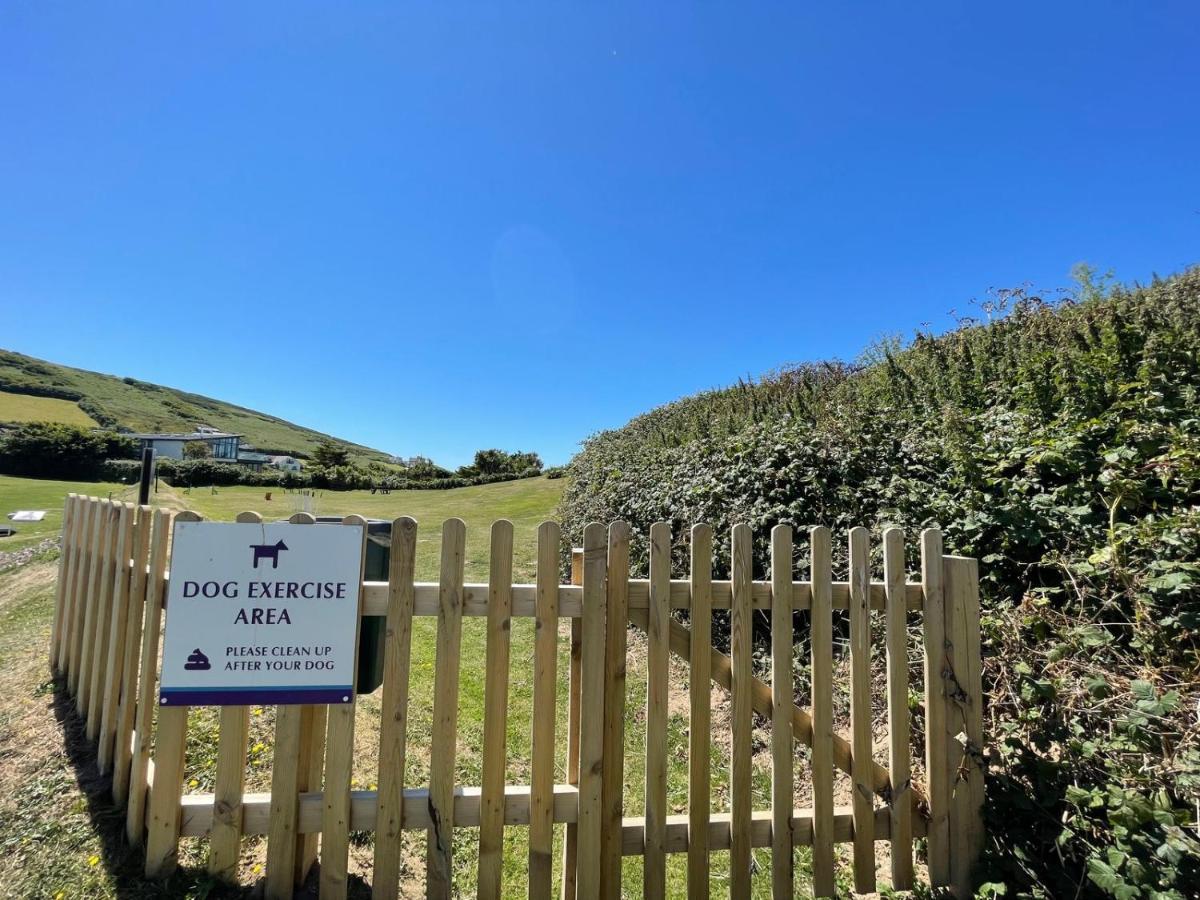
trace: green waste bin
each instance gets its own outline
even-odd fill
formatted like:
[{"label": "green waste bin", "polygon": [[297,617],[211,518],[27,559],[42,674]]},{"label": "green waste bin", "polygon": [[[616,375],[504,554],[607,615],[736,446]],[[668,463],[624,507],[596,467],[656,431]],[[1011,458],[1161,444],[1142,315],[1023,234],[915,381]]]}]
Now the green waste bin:
[{"label": "green waste bin", "polygon": [[[357,694],[370,694],[382,685],[384,666],[384,646],[386,631],[386,616],[363,616],[361,621],[355,690]],[[367,521],[367,539],[364,574],[364,581],[387,581],[390,562],[391,522],[386,520],[372,519]],[[318,523],[338,524],[343,521],[341,517],[324,516],[316,518]]]}]

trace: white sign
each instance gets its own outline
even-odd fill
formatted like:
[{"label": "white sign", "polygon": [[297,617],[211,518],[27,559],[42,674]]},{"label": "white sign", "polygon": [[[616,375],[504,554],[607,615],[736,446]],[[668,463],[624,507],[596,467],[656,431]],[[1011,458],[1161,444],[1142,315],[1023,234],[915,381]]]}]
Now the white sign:
[{"label": "white sign", "polygon": [[174,527],[160,691],[161,705],[332,704],[353,700],[363,541],[363,526],[177,522]]}]

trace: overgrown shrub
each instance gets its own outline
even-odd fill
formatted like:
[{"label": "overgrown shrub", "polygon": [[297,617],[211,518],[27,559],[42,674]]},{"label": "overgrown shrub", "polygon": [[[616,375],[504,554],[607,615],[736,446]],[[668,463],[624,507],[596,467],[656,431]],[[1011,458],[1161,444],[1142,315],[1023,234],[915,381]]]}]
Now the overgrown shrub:
[{"label": "overgrown shrub", "polygon": [[[1018,897],[1191,897],[1200,895],[1195,805],[1200,794],[1200,586],[1200,269],[1144,288],[1052,304],[1020,291],[1002,292],[983,305],[991,323],[966,322],[943,336],[920,335],[908,346],[880,345],[858,363],[808,366],[674,403],[589,440],[573,462],[561,509],[568,534],[577,544],[585,522],[625,518],[635,529],[634,565],[646,572],[645,536],[652,521],[672,521],[682,570],[686,524],[705,520],[725,535],[733,522],[754,526],[756,578],[768,577],[768,530],[781,521],[801,529],[820,522],[843,534],[850,525],[941,526],[948,551],[979,557],[983,579],[985,679],[991,744],[987,810],[989,839],[980,874]],[[719,575],[728,573],[727,541],[717,541]]]},{"label": "overgrown shrub", "polygon": [[43,422],[32,422],[22,424],[6,432],[0,440],[0,473],[20,476],[80,480],[95,478],[106,458],[126,458],[133,455],[135,448],[132,440],[111,432],[95,432],[69,425]]}]

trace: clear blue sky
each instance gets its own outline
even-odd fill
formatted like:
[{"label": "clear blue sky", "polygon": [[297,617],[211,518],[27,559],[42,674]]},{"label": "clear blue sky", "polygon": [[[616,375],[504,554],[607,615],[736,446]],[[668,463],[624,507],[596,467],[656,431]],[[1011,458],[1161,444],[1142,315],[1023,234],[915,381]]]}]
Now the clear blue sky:
[{"label": "clear blue sky", "polygon": [[381,449],[461,464],[481,445],[537,450],[550,462],[565,462],[581,438],[676,397],[796,360],[854,356],[877,336],[948,325],[946,314],[996,285],[1064,286],[1072,263],[1085,259],[1129,282],[1200,262],[1200,13],[1194,3],[975,3],[629,4],[34,3],[0,5],[0,346],[59,362],[169,384],[271,412]]}]

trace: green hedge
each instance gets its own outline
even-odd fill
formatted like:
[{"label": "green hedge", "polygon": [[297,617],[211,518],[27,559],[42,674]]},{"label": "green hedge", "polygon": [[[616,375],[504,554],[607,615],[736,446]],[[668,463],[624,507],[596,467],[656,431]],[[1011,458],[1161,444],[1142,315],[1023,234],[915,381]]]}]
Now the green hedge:
[{"label": "green hedge", "polygon": [[[586,522],[626,519],[638,538],[633,564],[645,574],[648,526],[659,519],[673,523],[676,571],[686,571],[686,525],[706,520],[723,536],[736,521],[755,527],[755,577],[768,578],[768,532],[776,523],[830,525],[841,538],[851,525],[905,527],[913,570],[918,529],[937,524],[945,532],[947,551],[979,557],[983,579],[985,680],[992,745],[987,786],[988,847],[980,874],[1014,896],[1190,897],[1200,894],[1200,846],[1195,837],[1195,803],[1200,793],[1200,735],[1195,727],[1200,675],[1200,269],[1173,279],[1082,303],[1049,304],[1018,291],[999,294],[988,312],[1001,317],[987,326],[966,322],[949,334],[875,348],[860,363],[810,366],[672,404],[589,440],[573,462],[561,509],[567,534],[577,544]],[[728,576],[728,538],[718,540],[718,576]]]},{"label": "green hedge", "polygon": [[136,451],[132,440],[112,432],[96,432],[64,424],[40,422],[22,423],[0,435],[0,473],[28,477],[85,480],[98,477],[106,459],[130,457]]}]

